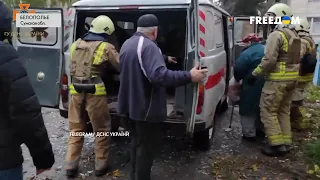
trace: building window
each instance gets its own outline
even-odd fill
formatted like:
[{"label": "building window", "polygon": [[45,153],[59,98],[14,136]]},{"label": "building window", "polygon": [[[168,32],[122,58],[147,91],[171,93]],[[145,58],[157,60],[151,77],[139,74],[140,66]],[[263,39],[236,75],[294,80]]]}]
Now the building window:
[{"label": "building window", "polygon": [[307,17],[308,22],[311,24],[312,18],[311,17]]},{"label": "building window", "polygon": [[320,34],[320,17],[309,17],[307,18],[310,23],[311,28],[310,30],[311,32],[309,33],[314,34]]},{"label": "building window", "polygon": [[317,18],[313,18],[311,30],[311,34],[312,33],[320,34],[320,19],[318,16]]}]

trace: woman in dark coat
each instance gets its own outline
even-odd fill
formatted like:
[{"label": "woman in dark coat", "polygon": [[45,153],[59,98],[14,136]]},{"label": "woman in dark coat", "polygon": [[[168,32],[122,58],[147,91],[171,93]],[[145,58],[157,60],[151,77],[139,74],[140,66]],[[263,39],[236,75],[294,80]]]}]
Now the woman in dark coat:
[{"label": "woman in dark coat", "polygon": [[[264,79],[260,78],[254,85],[249,85],[247,81],[248,77],[256,67],[260,64],[261,60],[264,56],[264,45],[258,42],[261,40],[255,34],[251,34],[243,39],[243,42],[246,43],[246,47],[237,59],[235,64],[234,71],[234,77],[238,82],[242,80],[241,90],[240,94],[239,111],[241,117],[241,121],[243,136],[244,140],[255,140],[257,133],[262,134],[259,126],[263,126],[260,120],[259,113],[260,112],[259,105],[260,97],[261,93],[264,83]],[[256,129],[260,129],[258,133]]]}]

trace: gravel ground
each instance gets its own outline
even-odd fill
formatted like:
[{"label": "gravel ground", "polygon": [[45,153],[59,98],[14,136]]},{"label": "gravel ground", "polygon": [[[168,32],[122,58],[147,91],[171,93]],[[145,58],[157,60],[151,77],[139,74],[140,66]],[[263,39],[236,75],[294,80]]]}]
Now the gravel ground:
[{"label": "gravel ground", "polygon": [[[267,179],[267,177],[273,180],[276,174],[283,178],[287,177],[287,173],[279,173],[272,170],[268,169],[269,164],[262,161],[272,162],[285,161],[276,159],[263,157],[259,152],[258,145],[243,143],[241,139],[241,128],[239,120],[238,109],[235,109],[234,120],[231,131],[228,130],[230,115],[230,107],[229,110],[217,118],[218,120],[214,142],[209,151],[196,151],[191,148],[190,139],[182,137],[172,137],[166,136],[164,142],[161,153],[155,161],[152,171],[153,180],[202,180],[223,179],[227,180],[238,179]],[[96,178],[93,174],[94,167],[93,152],[93,138],[86,138],[83,152],[79,177],[75,179],[93,180],[98,179],[111,179],[126,180],[129,168],[126,164],[127,157],[125,152],[128,148],[128,138],[122,137],[113,140],[109,161],[112,168],[112,172],[102,178]],[[53,170],[38,177],[39,180],[47,177],[54,180],[63,180],[67,179],[63,168],[66,151],[68,136],[68,127],[67,120],[61,117],[58,110],[43,108],[43,114],[45,122],[54,150],[56,161]],[[33,175],[35,171],[32,160],[26,147],[23,147],[25,160],[24,167],[25,178],[30,179]],[[258,163],[263,164],[256,167]],[[233,178],[235,173],[237,177]],[[273,164],[269,166],[277,166]]]}]

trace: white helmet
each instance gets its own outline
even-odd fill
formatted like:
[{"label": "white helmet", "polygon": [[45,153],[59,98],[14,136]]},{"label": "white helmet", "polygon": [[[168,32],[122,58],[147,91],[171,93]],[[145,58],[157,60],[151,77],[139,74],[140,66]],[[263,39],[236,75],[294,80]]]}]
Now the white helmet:
[{"label": "white helmet", "polygon": [[115,27],[112,21],[109,17],[104,15],[101,15],[97,17],[91,22],[91,26],[89,32],[95,33],[97,34],[101,34],[106,33],[104,34],[110,35],[115,31]]},{"label": "white helmet", "polygon": [[300,18],[300,24],[298,24],[295,26],[295,30],[298,32],[299,31],[303,31],[309,33],[310,31],[310,25],[307,19],[305,18]]},{"label": "white helmet", "polygon": [[270,7],[266,13],[268,15],[273,15],[277,17],[287,16],[291,17],[293,16],[292,9],[287,5],[283,3],[278,3],[274,4],[274,5]]}]

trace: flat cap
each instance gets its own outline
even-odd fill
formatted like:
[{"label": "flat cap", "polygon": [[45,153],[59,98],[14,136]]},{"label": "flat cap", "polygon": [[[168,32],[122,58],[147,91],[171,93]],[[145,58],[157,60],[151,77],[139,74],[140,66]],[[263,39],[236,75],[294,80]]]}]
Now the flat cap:
[{"label": "flat cap", "polygon": [[146,15],[142,15],[138,20],[137,23],[137,27],[151,27],[158,26],[158,21],[157,17],[153,14],[144,14]]}]

